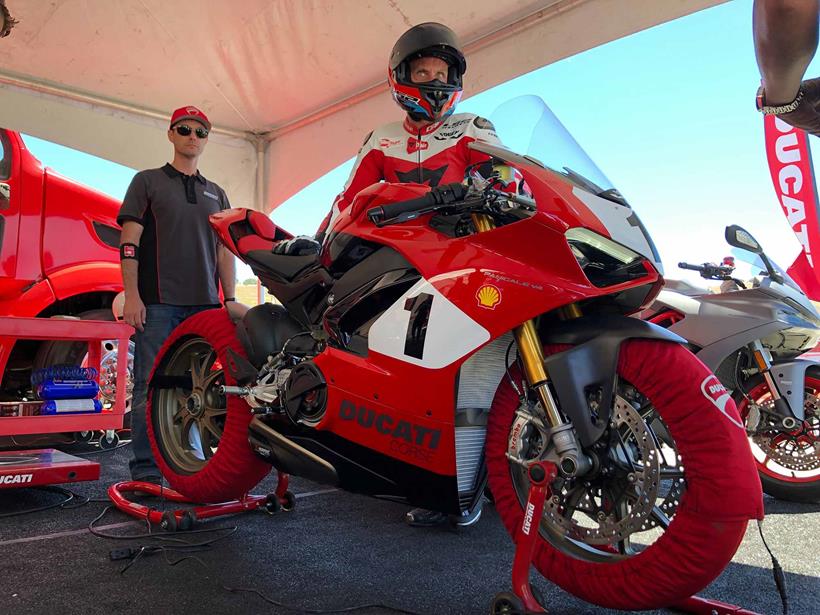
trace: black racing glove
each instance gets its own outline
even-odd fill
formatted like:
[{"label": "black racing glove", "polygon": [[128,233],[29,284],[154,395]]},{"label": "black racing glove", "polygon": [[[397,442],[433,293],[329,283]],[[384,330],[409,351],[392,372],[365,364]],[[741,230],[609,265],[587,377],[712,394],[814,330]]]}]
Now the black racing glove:
[{"label": "black racing glove", "polygon": [[273,249],[273,253],[277,254],[295,256],[315,255],[319,253],[321,244],[312,237],[308,236],[298,236],[288,240],[280,241]]}]

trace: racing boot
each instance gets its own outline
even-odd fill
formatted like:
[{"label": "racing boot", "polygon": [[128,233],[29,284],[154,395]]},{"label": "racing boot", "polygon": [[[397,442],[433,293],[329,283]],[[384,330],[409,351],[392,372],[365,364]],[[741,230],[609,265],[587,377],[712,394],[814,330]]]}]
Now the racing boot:
[{"label": "racing boot", "polygon": [[481,517],[483,502],[483,497],[471,510],[465,511],[457,515],[448,515],[443,513],[422,508],[415,508],[405,514],[405,522],[409,525],[415,527],[431,527],[441,525],[447,522],[456,527],[468,527],[476,523]]}]

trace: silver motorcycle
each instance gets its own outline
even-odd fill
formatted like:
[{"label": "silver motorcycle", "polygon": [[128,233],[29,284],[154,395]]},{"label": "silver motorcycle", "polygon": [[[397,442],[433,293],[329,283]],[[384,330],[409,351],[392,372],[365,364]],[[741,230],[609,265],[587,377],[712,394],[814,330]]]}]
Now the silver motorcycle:
[{"label": "silver motorcycle", "polygon": [[709,263],[700,265],[678,264],[681,268],[699,271],[705,279],[720,281],[722,290],[737,288],[731,292],[709,293],[685,282],[669,280],[652,305],[639,315],[643,319],[665,327],[686,339],[695,355],[715,373],[721,384],[732,394],[743,421],[758,469],[764,491],[775,498],[794,501],[820,501],[820,362],[802,355],[815,347],[820,339],[820,314],[796,283],[764,253],[759,243],[741,227],[733,225],[726,228],[726,239],[737,259],[752,265],[761,277],[750,284],[734,277],[732,269]]}]

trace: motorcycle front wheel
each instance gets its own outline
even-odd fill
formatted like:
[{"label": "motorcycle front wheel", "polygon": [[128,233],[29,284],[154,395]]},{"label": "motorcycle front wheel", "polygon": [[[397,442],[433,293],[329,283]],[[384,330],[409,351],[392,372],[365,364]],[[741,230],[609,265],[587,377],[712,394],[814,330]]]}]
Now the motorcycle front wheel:
[{"label": "motorcycle front wheel", "polygon": [[[806,375],[804,385],[804,421],[793,430],[784,430],[778,423],[781,417],[774,413],[768,414],[764,412],[773,406],[771,392],[763,379],[758,376],[747,384],[748,392],[744,394],[739,392],[735,397],[740,415],[750,432],[748,439],[758,470],[764,492],[776,499],[799,502],[820,502],[820,373],[811,369]],[[752,403],[761,407],[764,411],[753,412]],[[750,421],[754,421],[755,425],[750,425]]]},{"label": "motorcycle front wheel", "polygon": [[272,468],[253,453],[248,441],[248,426],[252,418],[250,407],[239,396],[225,396],[219,392],[219,386],[236,384],[229,372],[223,368],[228,362],[228,348],[244,358],[244,352],[235,335],[235,326],[223,308],[198,313],[187,319],[174,330],[158,353],[149,383],[147,406],[147,428],[154,456],[158,466],[171,487],[193,501],[207,503],[228,501],[246,495]]},{"label": "motorcycle front wheel", "polygon": [[[670,607],[697,593],[717,577],[731,559],[740,544],[749,518],[762,516],[762,493],[736,409],[727,394],[717,400],[709,385],[717,380],[700,361],[678,344],[651,340],[628,340],[621,345],[618,367],[618,383],[611,421],[603,437],[587,453],[596,458],[593,471],[581,478],[555,480],[541,520],[533,563],[546,578],[584,600],[608,608],[634,610]],[[521,471],[527,460],[544,458],[545,442],[538,429],[527,425],[527,411],[510,382],[522,380],[515,367],[497,390],[488,421],[486,451],[489,482],[500,517],[513,538],[521,525],[529,487]],[[544,354],[559,352],[566,347],[547,347]]]}]

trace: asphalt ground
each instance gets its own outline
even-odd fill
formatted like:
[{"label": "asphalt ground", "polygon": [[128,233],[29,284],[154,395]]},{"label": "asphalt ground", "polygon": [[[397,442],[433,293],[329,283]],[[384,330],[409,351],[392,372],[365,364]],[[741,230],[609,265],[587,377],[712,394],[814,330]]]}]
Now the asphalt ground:
[{"label": "asphalt ground", "polygon": [[[127,561],[110,561],[110,550],[156,544],[153,539],[111,540],[92,536],[86,526],[106,508],[105,491],[109,483],[127,479],[127,447],[89,457],[102,463],[101,481],[69,485],[72,491],[93,500],[77,508],[60,508],[22,516],[0,517],[0,614],[199,614],[290,613],[328,611],[377,604],[355,612],[373,614],[394,612],[465,614],[487,614],[493,594],[509,590],[513,545],[491,504],[477,524],[464,530],[410,528],[402,522],[404,507],[331,489],[295,478],[290,485],[298,497],[295,511],[270,515],[260,511],[199,523],[198,528],[237,527],[236,531],[201,552],[185,554],[177,551],[144,555],[123,572]],[[785,503],[767,498],[764,533],[787,576],[790,614],[820,614],[820,505]],[[751,525],[731,565],[701,595],[737,605],[761,614],[780,614],[782,609],[772,576],[771,564],[755,525]],[[541,590],[551,614],[616,613],[577,600],[533,572],[533,584]],[[33,489],[0,490],[0,515],[60,501],[56,494]],[[107,533],[144,533],[145,525],[114,509],[98,523]],[[276,485],[272,474],[255,491],[266,494]],[[226,533],[186,535],[186,540],[202,540]],[[74,452],[96,451],[92,444],[73,448]]]}]

